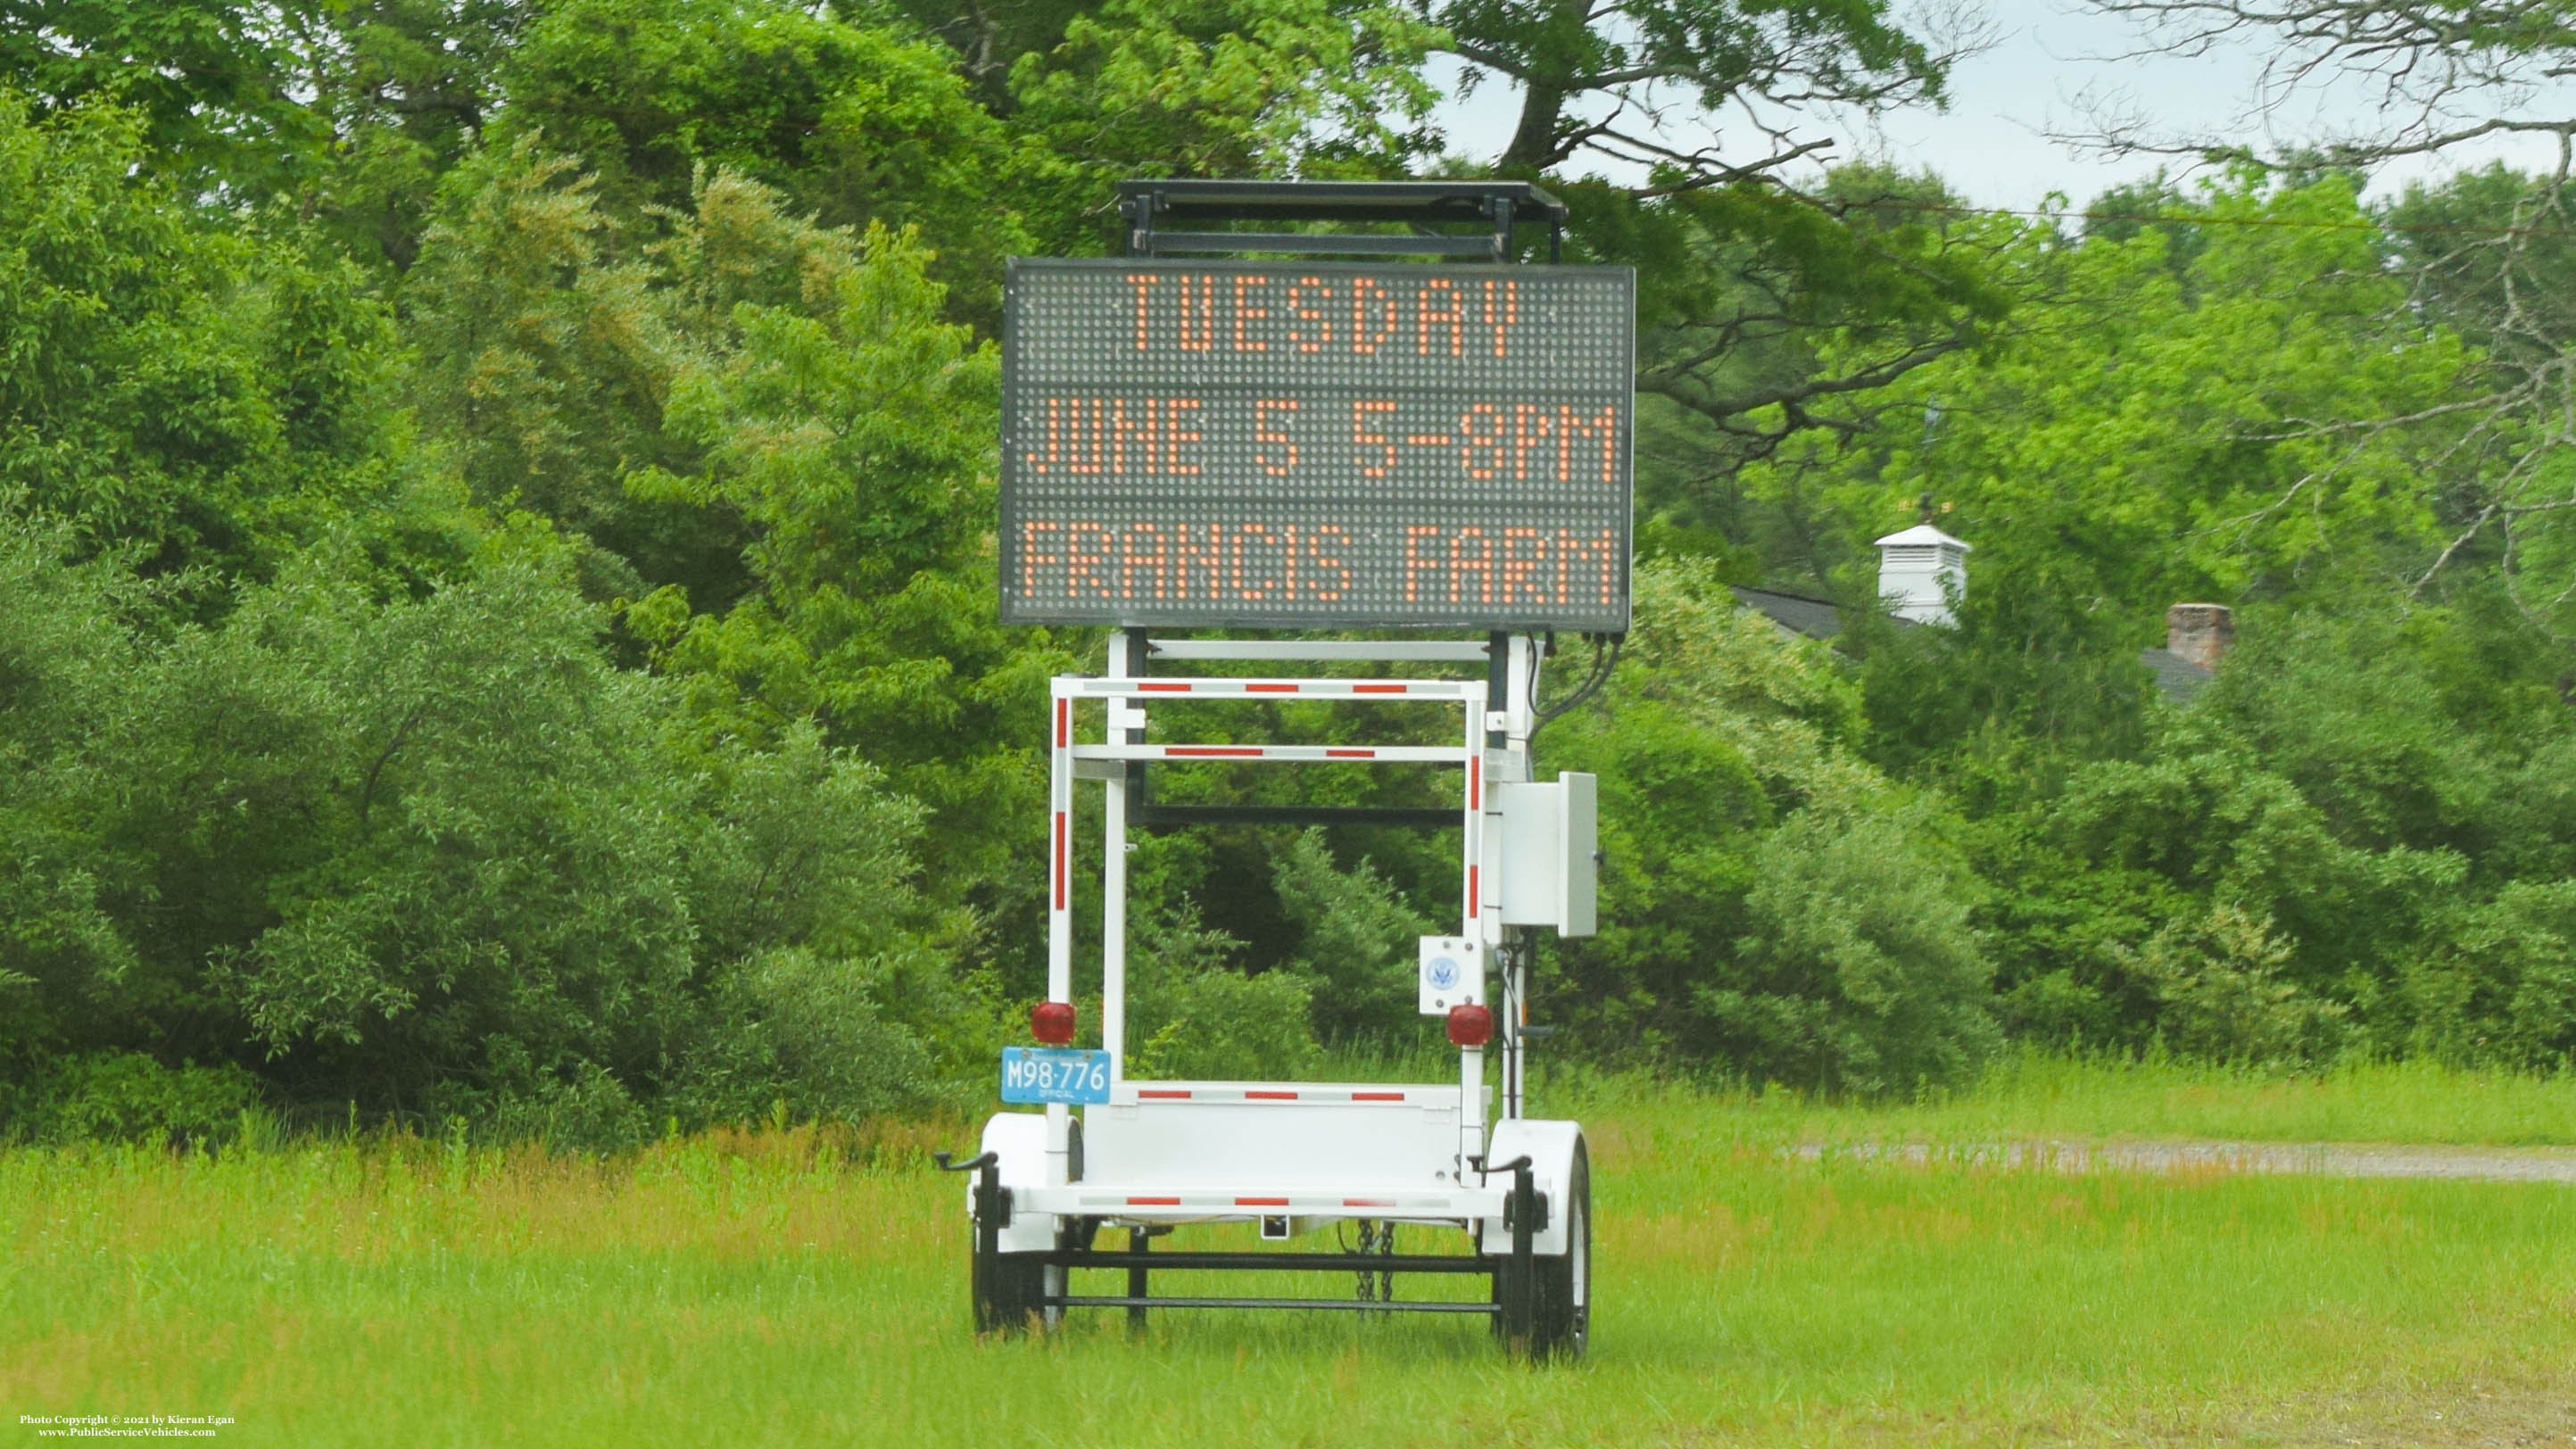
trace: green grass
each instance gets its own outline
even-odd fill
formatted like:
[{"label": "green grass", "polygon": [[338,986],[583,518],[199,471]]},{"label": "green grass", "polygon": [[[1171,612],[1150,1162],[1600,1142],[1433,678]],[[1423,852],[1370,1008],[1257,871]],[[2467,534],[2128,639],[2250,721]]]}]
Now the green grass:
[{"label": "green grass", "polygon": [[[1872,1114],[1596,1083],[1585,1092],[1598,1172],[1600,1302],[1595,1357],[1581,1368],[1533,1371],[1501,1362],[1477,1323],[1172,1312],[1139,1344],[1101,1313],[1049,1341],[978,1343],[965,1332],[962,1188],[921,1168],[927,1146],[964,1141],[962,1129],[908,1128],[853,1151],[805,1132],[697,1137],[607,1164],[428,1143],[311,1143],[216,1158],[91,1148],[0,1153],[0,1427],[27,1413],[218,1413],[239,1421],[216,1442],[314,1444],[1596,1445],[1766,1443],[2426,1442],[2428,1425],[2492,1422],[2557,1443],[2576,1433],[2576,1192],[2564,1187],[2196,1175],[2067,1177],[1959,1165],[1783,1160],[1782,1126],[1863,1135],[2121,1130],[2114,1104],[2145,1103],[2152,1133],[2250,1119],[2261,1085],[2143,1075],[2131,1089],[2083,1070],[2027,1073],[1992,1100]],[[2523,1108],[2439,1107],[2433,1080],[2363,1074],[2318,1090],[2413,1101],[2405,1122],[2520,1123]],[[2351,1103],[2290,1113],[2301,1122],[2343,1121]],[[1287,1291],[1348,1292],[1338,1275]]]},{"label": "green grass", "polygon": [[[1961,1144],[2034,1139],[2200,1138],[2256,1142],[2319,1142],[2518,1146],[2576,1145],[2576,1074],[2535,1075],[2447,1068],[2426,1062],[2354,1063],[2300,1076],[2209,1064],[2067,1058],[2033,1053],[2006,1057],[1971,1089],[1904,1105],[1846,1103],[1781,1089],[1719,1088],[1700,1093],[1735,1115],[1738,1133],[1787,1141],[1912,1140]],[[1535,1089],[1597,1113],[1650,1104],[1670,1089],[1636,1076],[1598,1076],[1569,1069],[1553,1084],[1542,1073]]]}]

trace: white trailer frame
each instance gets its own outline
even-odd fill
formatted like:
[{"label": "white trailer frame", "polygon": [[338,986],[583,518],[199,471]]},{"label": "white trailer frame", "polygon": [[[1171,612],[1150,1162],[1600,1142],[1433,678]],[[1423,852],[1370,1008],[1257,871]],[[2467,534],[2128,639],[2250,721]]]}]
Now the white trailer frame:
[{"label": "white trailer frame", "polygon": [[[1589,1168],[1579,1125],[1527,1119],[1523,1092],[1531,920],[1589,933],[1592,854],[1588,788],[1577,811],[1526,808],[1542,791],[1589,786],[1584,776],[1536,786],[1528,764],[1542,642],[1525,634],[1470,641],[1151,640],[1114,630],[1104,676],[1057,676],[1049,695],[1048,1001],[1075,1001],[1075,784],[1088,779],[1104,786],[1100,1036],[1111,1067],[1109,1099],[1076,1115],[1065,1103],[992,1117],[973,1160],[941,1166],[977,1174],[968,1191],[978,1327],[989,1330],[1053,1325],[1068,1308],[1124,1308],[1139,1326],[1148,1307],[1344,1308],[1488,1315],[1511,1348],[1536,1355],[1581,1354],[1589,1337]],[[1282,764],[1442,764],[1460,771],[1460,928],[1470,969],[1459,994],[1491,1009],[1503,1084],[1499,1116],[1490,1119],[1484,1046],[1462,1046],[1455,1084],[1138,1081],[1126,1077],[1126,860],[1133,764],[1210,759]],[[1279,699],[1446,705],[1461,712],[1456,745],[1266,745],[1145,742],[1154,701],[1265,702]],[[1324,1269],[1378,1274],[1360,1299],[1151,1297],[1152,1270]],[[1134,661],[1148,660],[1485,662],[1488,679],[1151,675]],[[1355,1219],[1362,1224],[1363,1253],[1154,1253],[1149,1239],[1181,1225],[1257,1221],[1264,1239],[1283,1239]],[[1494,1280],[1489,1302],[1395,1301],[1393,1273],[1481,1274]],[[1394,1223],[1464,1229],[1469,1254],[1393,1255]],[[1077,1294],[1071,1275],[1087,1269],[1125,1269],[1125,1294]],[[1129,1230],[1124,1253],[1093,1246],[1101,1227]],[[1082,742],[1096,712],[1099,743]]]}]

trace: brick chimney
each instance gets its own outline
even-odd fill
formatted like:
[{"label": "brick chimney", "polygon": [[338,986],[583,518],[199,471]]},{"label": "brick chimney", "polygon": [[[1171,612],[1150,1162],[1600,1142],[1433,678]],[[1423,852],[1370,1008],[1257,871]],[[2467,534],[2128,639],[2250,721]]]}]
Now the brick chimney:
[{"label": "brick chimney", "polygon": [[2214,670],[2233,642],[2232,612],[2227,606],[2207,603],[2175,603],[2167,611],[2168,652],[2204,668]]}]

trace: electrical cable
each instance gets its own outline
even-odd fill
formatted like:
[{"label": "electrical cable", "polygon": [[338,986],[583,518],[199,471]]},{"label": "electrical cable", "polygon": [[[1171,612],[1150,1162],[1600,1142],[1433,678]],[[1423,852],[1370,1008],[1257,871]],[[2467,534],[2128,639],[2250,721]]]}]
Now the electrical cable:
[{"label": "electrical cable", "polygon": [[[1533,739],[1539,726],[1554,717],[1554,712],[1541,709],[1537,696],[1541,669],[1535,665],[1530,672],[1523,702],[1533,720]],[[1595,653],[1584,678],[1587,683],[1599,669],[1602,657],[1602,636],[1594,635],[1593,639]],[[1551,630],[1539,657],[1540,664],[1554,652],[1554,634]],[[1581,692],[1584,683],[1579,682],[1576,688],[1577,695]]]},{"label": "electrical cable", "polygon": [[1625,636],[1593,634],[1594,660],[1586,676],[1567,697],[1545,710],[1539,709],[1535,698],[1535,670],[1532,671],[1532,696],[1528,702],[1535,718],[1529,737],[1533,743],[1547,724],[1589,701],[1603,688],[1617,664]]}]

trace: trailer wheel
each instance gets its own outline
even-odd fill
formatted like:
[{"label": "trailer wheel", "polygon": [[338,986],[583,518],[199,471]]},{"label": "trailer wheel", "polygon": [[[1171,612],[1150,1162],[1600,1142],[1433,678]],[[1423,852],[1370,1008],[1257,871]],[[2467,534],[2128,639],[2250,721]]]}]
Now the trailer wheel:
[{"label": "trailer wheel", "polygon": [[1563,1256],[1538,1259],[1533,1265],[1536,1291],[1533,1315],[1531,1351],[1533,1358],[1579,1360],[1588,1348],[1591,1280],[1588,1154],[1578,1141],[1565,1208],[1567,1248]]}]

